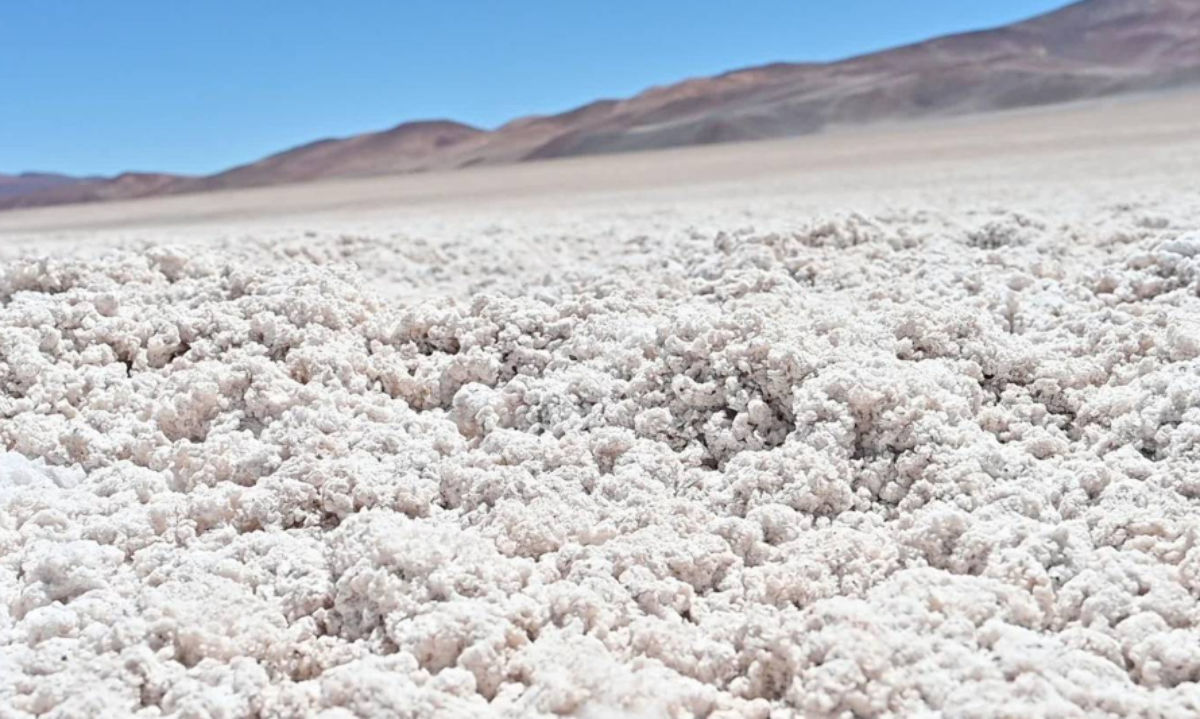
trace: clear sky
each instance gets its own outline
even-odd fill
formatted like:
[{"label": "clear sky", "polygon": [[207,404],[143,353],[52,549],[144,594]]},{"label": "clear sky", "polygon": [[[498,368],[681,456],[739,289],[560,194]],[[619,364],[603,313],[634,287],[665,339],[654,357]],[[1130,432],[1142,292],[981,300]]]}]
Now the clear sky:
[{"label": "clear sky", "polygon": [[598,98],[628,96],[648,86],[767,62],[829,60],[948,33],[1011,22],[1064,4],[1063,0],[789,0],[609,0],[605,2],[577,0],[341,0],[0,0],[0,173],[28,170],[110,174],[129,169],[205,174],[310,140],[388,127],[409,119],[449,118],[489,128],[521,115],[561,111]]}]

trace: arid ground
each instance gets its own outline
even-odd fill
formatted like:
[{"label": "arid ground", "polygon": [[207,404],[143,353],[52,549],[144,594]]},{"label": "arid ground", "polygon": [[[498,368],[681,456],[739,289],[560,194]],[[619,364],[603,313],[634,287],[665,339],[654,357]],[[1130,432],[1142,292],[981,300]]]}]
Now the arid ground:
[{"label": "arid ground", "polygon": [[1200,118],[1200,94],[1178,92],[925,123],[850,129],[801,138],[0,213],[0,717],[505,717],[1194,716],[1200,713]]}]

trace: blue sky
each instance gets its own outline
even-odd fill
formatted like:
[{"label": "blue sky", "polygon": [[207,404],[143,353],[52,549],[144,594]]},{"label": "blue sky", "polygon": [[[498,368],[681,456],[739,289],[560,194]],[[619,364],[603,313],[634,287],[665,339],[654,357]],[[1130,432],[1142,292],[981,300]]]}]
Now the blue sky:
[{"label": "blue sky", "polygon": [[626,96],[649,86],[771,61],[829,60],[946,33],[1006,23],[1060,6],[1062,0],[843,0],[834,3],[815,0],[682,0],[585,2],[581,0],[437,1],[101,0],[0,0],[0,172],[31,170],[110,174],[128,169],[202,173],[214,171],[310,140],[388,127],[405,120],[446,117],[489,128],[525,114],[557,112],[598,98]]}]

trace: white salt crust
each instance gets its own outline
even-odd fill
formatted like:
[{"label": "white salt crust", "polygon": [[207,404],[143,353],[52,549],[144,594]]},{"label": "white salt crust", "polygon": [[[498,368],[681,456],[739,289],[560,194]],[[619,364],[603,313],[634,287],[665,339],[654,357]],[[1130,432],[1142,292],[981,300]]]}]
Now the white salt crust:
[{"label": "white salt crust", "polygon": [[0,265],[0,486],[0,717],[376,717],[1197,716],[1200,706],[1200,234],[1176,221],[1115,210],[1103,222],[1066,225],[1011,212],[989,212],[966,223],[929,211],[803,218],[788,232],[727,226],[660,237],[616,234],[593,271],[540,277],[474,268],[497,282],[450,299],[422,268],[472,262],[431,248],[426,266],[398,251],[407,239],[313,237],[269,245],[151,246],[83,257],[14,257]]}]

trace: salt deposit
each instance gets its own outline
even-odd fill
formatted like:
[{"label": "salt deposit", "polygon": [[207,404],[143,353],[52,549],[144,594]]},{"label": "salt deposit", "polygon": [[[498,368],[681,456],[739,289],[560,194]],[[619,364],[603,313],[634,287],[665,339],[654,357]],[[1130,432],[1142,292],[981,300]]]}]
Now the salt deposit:
[{"label": "salt deposit", "polygon": [[[0,269],[0,542],[0,716],[405,717],[1184,716],[1200,714],[1200,243],[1195,206],[1168,192],[1161,203],[1097,194],[1052,217],[1053,197],[994,208],[991,194],[963,201],[933,198],[895,211],[865,202],[814,213],[775,199],[659,208],[655,216],[608,213],[609,228],[572,236],[549,215],[515,215],[514,225],[426,243],[410,234],[298,234],[292,240],[171,243],[168,230],[112,249],[16,250]],[[554,235],[537,260],[504,249],[506,236]]]}]

